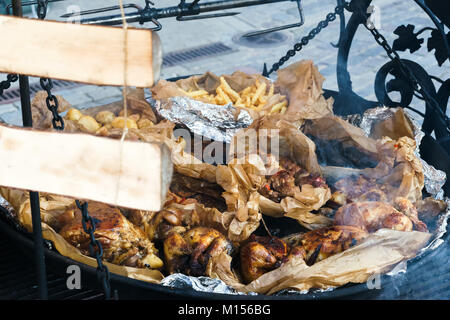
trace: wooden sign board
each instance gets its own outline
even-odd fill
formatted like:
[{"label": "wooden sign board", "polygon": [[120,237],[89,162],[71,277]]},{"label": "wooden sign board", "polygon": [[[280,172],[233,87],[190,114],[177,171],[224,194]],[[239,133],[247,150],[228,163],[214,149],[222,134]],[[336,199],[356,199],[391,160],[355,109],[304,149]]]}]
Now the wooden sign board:
[{"label": "wooden sign board", "polygon": [[79,199],[88,199],[128,208],[155,211],[161,210],[172,176],[172,163],[169,149],[164,145],[130,141],[123,141],[84,134],[79,134],[48,132],[8,127],[0,125],[0,185],[14,188],[44,192],[66,196]]},{"label": "wooden sign board", "polygon": [[[121,28],[89,25],[84,25],[5,16],[0,15],[0,32],[1,36],[0,57],[0,72],[7,73],[14,73],[39,77],[58,79],[101,85],[122,86],[124,82],[124,32]],[[127,42],[127,85],[144,88],[153,86],[152,55],[152,31],[142,29],[128,29]]]}]

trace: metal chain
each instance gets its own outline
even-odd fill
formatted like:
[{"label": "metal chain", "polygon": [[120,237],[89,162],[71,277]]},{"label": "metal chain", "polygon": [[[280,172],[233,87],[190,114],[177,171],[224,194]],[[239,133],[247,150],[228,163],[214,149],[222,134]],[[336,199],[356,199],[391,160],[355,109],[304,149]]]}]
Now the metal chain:
[{"label": "metal chain", "polygon": [[[409,81],[413,89],[416,93],[420,93],[428,105],[430,105],[440,118],[447,130],[447,132],[450,132],[450,119],[442,110],[439,106],[439,104],[420,84],[417,78],[407,65],[403,63],[399,55],[389,44],[384,36],[372,25],[369,26],[366,22],[362,24],[370,31],[373,36],[375,40],[386,52],[388,56],[392,61],[396,63],[405,79]],[[360,14],[364,14],[365,15],[362,11]]]},{"label": "metal chain", "polygon": [[40,84],[43,90],[45,90],[47,93],[46,103],[47,107],[51,112],[53,117],[52,120],[53,128],[59,130],[64,130],[65,125],[64,122],[63,118],[58,114],[58,107],[59,105],[57,97],[52,94],[51,90],[53,87],[52,80],[47,78],[41,78],[40,80]]},{"label": "metal chain", "polygon": [[[108,268],[102,263],[103,253],[103,249],[101,243],[96,239],[94,234],[96,229],[96,225],[99,221],[88,214],[88,203],[84,202],[82,205],[79,200],[76,200],[76,204],[82,214],[82,226],[85,233],[89,235],[90,239],[89,248],[91,256],[96,257],[97,267],[97,277],[103,288],[105,299],[110,299],[111,297],[110,274]],[[47,107],[51,112],[53,117],[52,122],[54,128],[58,130],[64,130],[65,125],[62,117],[58,113],[58,105],[59,107],[58,99],[52,94],[51,90],[53,86],[52,80],[47,78],[41,78],[40,81],[41,86],[47,93],[46,103]],[[44,19],[46,15],[48,0],[38,0],[37,12],[39,19]]]},{"label": "metal chain", "polygon": [[[64,130],[65,125],[63,118],[59,115],[58,110],[59,103],[57,97],[52,94],[51,90],[53,86],[52,80],[47,78],[40,78],[40,84],[43,90],[45,90],[47,93],[46,103],[47,107],[52,114],[52,124],[54,129],[59,130]],[[42,20],[46,17],[47,11],[48,0],[37,0],[37,12],[38,18]]]},{"label": "metal chain", "polygon": [[76,205],[80,210],[82,214],[82,225],[83,229],[90,237],[90,241],[89,246],[90,254],[96,258],[97,264],[97,277],[103,288],[105,295],[105,299],[110,299],[111,295],[110,278],[110,274],[108,268],[103,264],[102,260],[103,254],[103,250],[100,242],[96,239],[94,234],[96,229],[96,225],[99,221],[89,215],[88,210],[88,205],[87,201],[82,204],[76,199]]},{"label": "metal chain", "polygon": [[326,19],[319,22],[316,28],[312,29],[307,36],[303,37],[300,41],[294,45],[293,49],[288,50],[285,56],[282,57],[278,62],[274,63],[269,71],[266,70],[266,65],[264,65],[264,69],[263,76],[267,77],[272,73],[277,70],[286,62],[292,57],[296,55],[296,53],[302,50],[302,48],[308,44],[310,40],[314,39],[315,36],[320,33],[321,30],[327,27],[329,23],[335,20],[337,15],[344,13],[344,9],[350,9],[350,3],[345,1],[344,1],[343,5],[339,5],[335,7],[334,12],[327,14]]},{"label": "metal chain", "polygon": [[37,0],[37,15],[39,19],[43,19],[46,17],[47,11],[47,6],[49,1],[47,0]]},{"label": "metal chain", "polygon": [[10,88],[11,84],[12,83],[18,80],[18,75],[14,74],[8,74],[7,76],[7,80],[1,81],[0,84],[0,95],[4,96],[3,95],[4,90],[6,90]]}]

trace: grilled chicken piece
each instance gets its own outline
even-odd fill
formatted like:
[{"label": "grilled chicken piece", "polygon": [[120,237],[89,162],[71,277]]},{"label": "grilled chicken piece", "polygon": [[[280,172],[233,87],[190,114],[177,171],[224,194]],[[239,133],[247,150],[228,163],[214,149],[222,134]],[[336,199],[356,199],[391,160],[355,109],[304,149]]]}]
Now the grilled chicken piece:
[{"label": "grilled chicken piece", "polygon": [[395,198],[394,203],[395,208],[405,214],[412,222],[416,230],[424,232],[428,232],[428,230],[427,226],[424,222],[420,221],[418,216],[418,212],[414,205],[407,199],[402,197],[399,197]]},{"label": "grilled chicken piece", "polygon": [[368,234],[366,231],[360,228],[352,226],[343,226],[334,226],[313,230],[308,232],[303,235],[298,246],[293,247],[290,252],[288,259],[292,258],[292,256],[301,256],[309,266],[324,259],[332,255],[342,252],[355,245],[365,238]]},{"label": "grilled chicken piece", "polygon": [[215,229],[203,227],[196,227],[183,234],[172,232],[168,235],[164,242],[164,253],[167,271],[171,274],[178,272],[184,273],[193,276],[200,276],[205,274],[206,269],[209,259],[222,253],[222,252],[231,253],[232,249],[232,244],[227,240],[225,236]]},{"label": "grilled chicken piece", "polygon": [[282,157],[279,162],[280,170],[272,176],[266,176],[267,181],[259,191],[262,195],[278,203],[286,196],[295,198],[301,191],[300,187],[305,184],[309,184],[315,187],[327,187],[325,180],[317,174],[311,174],[297,164],[290,160]]},{"label": "grilled chicken piece", "polygon": [[263,237],[251,235],[247,242],[241,247],[240,252],[241,273],[245,281],[248,283],[258,278],[265,273],[270,271],[279,267],[286,256],[288,251],[288,247],[284,241],[275,237]]},{"label": "grilled chicken piece", "polygon": [[170,187],[170,191],[182,197],[187,198],[191,198],[195,199],[200,203],[208,207],[214,207],[221,211],[226,211],[227,207],[224,198],[221,196],[224,190],[221,186],[216,183],[212,183],[202,179],[198,179],[183,175],[174,171]]},{"label": "grilled chicken piece", "polygon": [[179,233],[184,232],[187,228],[198,225],[199,221],[199,218],[195,210],[196,199],[184,199],[169,191],[163,206],[163,210],[156,212],[138,210],[134,210],[129,213],[128,218],[132,223],[142,229],[151,241],[164,240],[170,232],[174,230]]},{"label": "grilled chicken piece", "polygon": [[[103,259],[111,263],[135,267],[149,267],[154,269],[163,267],[163,262],[157,255],[157,250],[141,230],[128,221],[117,208],[111,207],[105,204],[94,202],[88,202],[88,211],[90,216],[98,221],[96,224],[96,229],[94,233],[96,239],[100,242],[103,249]],[[66,240],[71,244],[79,249],[84,255],[90,255],[89,249],[90,235],[84,232],[82,225],[82,216],[81,212],[77,207],[66,211],[61,217],[61,221],[62,227],[59,233]]]},{"label": "grilled chicken piece", "polygon": [[410,218],[387,203],[381,202],[358,202],[349,204],[338,209],[335,215],[335,221],[337,225],[357,226],[370,232],[373,232],[379,229],[384,228],[392,229],[400,231],[411,231],[413,228],[413,224]]}]

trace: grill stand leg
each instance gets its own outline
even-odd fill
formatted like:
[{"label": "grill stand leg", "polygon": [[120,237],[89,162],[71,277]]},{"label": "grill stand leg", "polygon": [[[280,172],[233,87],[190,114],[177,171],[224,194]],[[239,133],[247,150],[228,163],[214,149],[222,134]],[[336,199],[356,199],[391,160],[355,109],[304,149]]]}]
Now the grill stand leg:
[{"label": "grill stand leg", "polygon": [[[39,193],[31,191],[30,194],[30,203],[31,207],[33,231],[34,245],[34,254],[39,294],[39,299],[48,299],[48,294],[46,276],[46,270],[41,223]],[[32,127],[32,117],[30,99],[29,80],[27,76],[20,75],[19,78],[21,105],[23,125],[25,127]],[[13,0],[13,14],[16,16],[22,16],[22,5],[21,0]]]}]

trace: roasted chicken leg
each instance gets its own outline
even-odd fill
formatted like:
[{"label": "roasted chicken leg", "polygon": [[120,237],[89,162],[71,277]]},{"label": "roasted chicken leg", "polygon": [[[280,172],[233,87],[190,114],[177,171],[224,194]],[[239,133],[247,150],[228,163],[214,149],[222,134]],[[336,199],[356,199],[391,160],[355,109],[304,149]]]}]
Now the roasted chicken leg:
[{"label": "roasted chicken leg", "polygon": [[355,245],[365,238],[368,234],[367,232],[360,228],[352,226],[343,226],[334,226],[313,230],[308,232],[303,235],[300,241],[300,245],[293,247],[289,254],[289,260],[293,256],[301,256],[309,266],[324,259],[332,255],[342,252]]},{"label": "roasted chicken leg", "polygon": [[426,225],[417,218],[417,212],[411,203],[407,199],[399,198],[395,201],[398,207],[404,212],[400,212],[391,205],[387,203],[374,201],[362,202],[357,202],[346,205],[338,209],[335,215],[335,221],[337,225],[357,226],[369,232],[373,232],[379,229],[384,228],[392,229],[400,231],[411,231],[413,228],[413,223],[417,230],[426,231]]},{"label": "roasted chicken leg", "polygon": [[[90,216],[98,221],[96,224],[96,229],[94,233],[96,239],[100,242],[103,249],[103,259],[111,263],[135,267],[141,267],[160,268],[164,265],[162,261],[157,255],[157,250],[141,230],[128,221],[117,208],[111,207],[105,204],[94,202],[88,202],[88,211]],[[60,218],[62,227],[59,233],[66,240],[71,244],[80,250],[83,254],[90,255],[89,249],[90,235],[83,230],[82,223],[82,216],[81,211],[77,208],[73,208],[66,211]]]},{"label": "roasted chicken leg", "polygon": [[180,272],[193,276],[198,276],[205,275],[206,268],[210,257],[221,254],[222,252],[231,253],[233,249],[232,244],[227,240],[225,236],[218,231],[212,228],[200,227],[196,227],[183,234],[171,231],[164,242],[164,253],[167,270],[169,274]]},{"label": "roasted chicken leg", "polygon": [[288,252],[288,247],[284,241],[276,237],[264,237],[252,235],[242,247],[241,246],[240,253],[241,272],[245,281],[248,283],[258,278],[265,273],[279,267],[286,256]]}]

